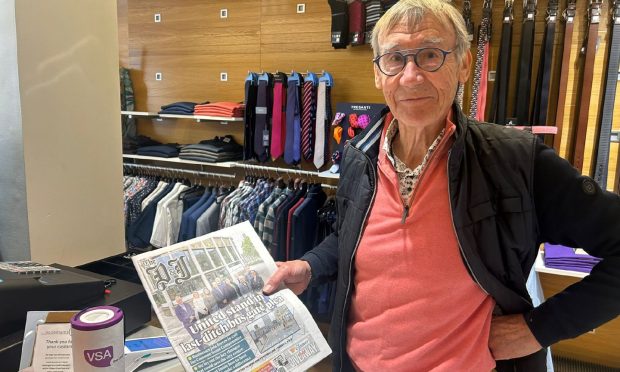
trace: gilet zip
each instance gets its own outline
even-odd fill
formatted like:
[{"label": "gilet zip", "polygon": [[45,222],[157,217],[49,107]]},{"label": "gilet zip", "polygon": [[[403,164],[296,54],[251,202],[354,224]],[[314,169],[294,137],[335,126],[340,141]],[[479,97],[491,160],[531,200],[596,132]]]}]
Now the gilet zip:
[{"label": "gilet zip", "polygon": [[[366,210],[356,242],[355,246],[351,255],[349,266],[349,270],[347,286],[345,293],[345,298],[343,304],[342,314],[340,328],[341,332],[347,332],[344,324],[346,307],[349,300],[352,279],[352,267],[355,255],[360,243],[366,221],[367,221],[370,210],[375,200],[377,188],[377,177],[371,161],[367,154],[360,150],[352,146],[349,147],[361,153],[365,157],[371,172],[371,179],[374,179],[374,184],[371,199]],[[347,338],[341,335],[340,340],[341,345],[340,360],[340,370],[343,370],[343,357],[346,352],[346,345],[343,345],[343,341]]]}]

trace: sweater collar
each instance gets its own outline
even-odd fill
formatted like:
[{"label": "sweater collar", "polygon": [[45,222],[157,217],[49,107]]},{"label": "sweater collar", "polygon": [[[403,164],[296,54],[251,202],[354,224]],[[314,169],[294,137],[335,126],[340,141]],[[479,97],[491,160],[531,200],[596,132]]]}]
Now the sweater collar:
[{"label": "sweater collar", "polygon": [[[378,119],[350,142],[350,145],[362,151],[371,159],[377,159],[380,151],[382,134],[384,130],[390,123],[393,117],[387,106],[381,112]],[[468,119],[462,111],[459,105],[454,102],[452,109],[453,115],[452,120],[456,126],[454,136],[454,140],[453,149],[462,147],[463,140],[465,131],[468,124]]]}]

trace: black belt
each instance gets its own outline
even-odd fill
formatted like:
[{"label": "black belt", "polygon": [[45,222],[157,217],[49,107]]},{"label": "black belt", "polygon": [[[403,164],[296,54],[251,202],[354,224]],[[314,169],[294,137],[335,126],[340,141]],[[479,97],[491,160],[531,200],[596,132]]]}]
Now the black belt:
[{"label": "black belt", "polygon": [[541,57],[539,64],[533,108],[530,123],[533,125],[538,125],[542,126],[547,125],[547,117],[552,60],[553,56],[553,46],[555,34],[555,30],[558,8],[558,0],[550,0],[548,5],[545,32],[543,38]]},{"label": "black belt", "polygon": [[273,76],[269,73],[265,73],[260,76],[258,81],[257,102],[255,109],[254,147],[254,152],[257,158],[261,162],[266,162],[269,157],[271,126],[273,91]]},{"label": "black belt", "polygon": [[530,95],[532,62],[535,25],[536,4],[535,0],[528,0],[524,10],[524,17],[521,38],[521,45],[518,70],[517,75],[517,86],[515,108],[516,124],[521,125],[532,125],[528,123],[529,117],[529,109]]},{"label": "black belt", "polygon": [[257,76],[254,72],[249,72],[245,82],[245,93],[244,130],[244,153],[243,160],[249,160],[254,158],[254,137],[255,117],[255,113],[257,94]]},{"label": "black belt", "polygon": [[489,121],[498,124],[506,125],[506,119],[507,103],[510,69],[512,44],[513,12],[512,1],[506,1],[503,16],[502,34],[500,43],[500,47],[496,72],[496,77],[493,91]]},{"label": "black belt", "polygon": [[331,10],[332,19],[331,24],[331,41],[333,48],[338,49],[346,48],[349,42],[348,37],[348,27],[349,23],[348,12],[348,5],[346,1],[338,0],[328,0]]},{"label": "black belt", "polygon": [[578,116],[574,139],[574,145],[572,155],[572,165],[582,173],[583,168],[585,147],[589,112],[590,103],[592,90],[593,74],[600,17],[600,13],[602,4],[600,0],[595,1],[591,1],[589,11],[589,22],[588,33],[586,41],[584,65],[581,86]]},{"label": "black belt", "polygon": [[611,17],[609,46],[607,70],[604,94],[600,115],[600,127],[595,169],[594,178],[601,188],[607,189],[607,182],[610,142],[614,110],[614,105],[616,94],[618,72],[620,65],[620,3],[617,2],[614,6]]}]

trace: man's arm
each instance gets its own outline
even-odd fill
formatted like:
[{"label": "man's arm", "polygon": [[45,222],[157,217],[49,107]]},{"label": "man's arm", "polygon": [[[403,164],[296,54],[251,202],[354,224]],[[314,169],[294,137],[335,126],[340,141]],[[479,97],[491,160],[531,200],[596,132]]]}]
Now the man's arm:
[{"label": "man's arm", "polygon": [[525,315],[526,323],[540,344],[544,347],[567,338],[572,338],[591,330],[612,319],[620,314],[620,196],[602,190],[592,179],[580,175],[568,162],[556,155],[552,149],[539,143],[536,146],[536,163],[534,173],[534,197],[541,241],[581,248],[593,256],[603,258],[602,262],[595,266],[590,275],[550,298],[540,306]]},{"label": "man's arm", "polygon": [[263,292],[267,294],[271,294],[279,289],[283,284],[297,294],[301,293],[307,288],[310,283],[317,284],[330,278],[334,277],[337,272],[338,262],[338,235],[336,230],[326,238],[316,247],[307,253],[299,260],[284,262],[276,262],[278,269],[268,280],[263,288]]}]

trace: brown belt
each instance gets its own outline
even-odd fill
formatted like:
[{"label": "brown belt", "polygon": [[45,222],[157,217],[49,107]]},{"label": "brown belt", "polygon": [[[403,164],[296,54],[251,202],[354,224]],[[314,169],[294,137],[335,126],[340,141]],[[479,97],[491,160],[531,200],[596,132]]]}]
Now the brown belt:
[{"label": "brown belt", "polygon": [[557,134],[554,136],[553,147],[559,154],[562,135],[562,131],[566,101],[566,97],[569,71],[571,48],[574,23],[574,19],[576,12],[576,0],[568,0],[567,7],[563,13],[565,22],[564,41],[563,48],[562,63],[559,86],[559,93],[555,121],[555,125],[557,128]]},{"label": "brown belt", "polygon": [[614,191],[619,194],[620,194],[620,154],[619,152],[617,159],[616,171],[615,178]]},{"label": "brown belt", "polygon": [[591,1],[589,11],[589,28],[587,38],[587,46],[585,52],[585,60],[582,78],[578,119],[575,132],[576,132],[573,151],[572,162],[573,166],[582,173],[585,147],[589,111],[592,89],[594,63],[598,36],[598,30],[602,3],[598,0],[596,1]]}]

